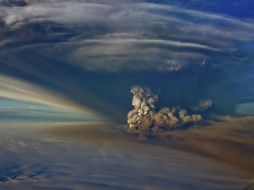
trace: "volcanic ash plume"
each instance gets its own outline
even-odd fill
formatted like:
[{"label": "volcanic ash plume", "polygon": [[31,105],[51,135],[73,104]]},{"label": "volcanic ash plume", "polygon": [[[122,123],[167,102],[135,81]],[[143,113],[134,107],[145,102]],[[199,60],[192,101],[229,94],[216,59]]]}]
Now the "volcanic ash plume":
[{"label": "volcanic ash plume", "polygon": [[158,100],[158,96],[152,93],[151,90],[147,89],[143,89],[139,87],[134,87],[130,90],[133,95],[132,105],[134,106],[134,109],[128,113],[128,122],[129,128],[138,128],[147,129],[153,124],[155,112],[155,106]]},{"label": "volcanic ash plume", "polygon": [[134,87],[130,90],[133,95],[132,105],[134,106],[134,109],[128,113],[128,121],[127,119],[129,129],[135,131],[139,132],[146,131],[155,132],[161,129],[167,129],[180,127],[187,123],[191,123],[196,122],[202,120],[202,116],[197,114],[189,115],[187,111],[178,107],[176,108],[163,108],[157,111],[156,106],[158,99],[158,95],[153,93],[150,89],[146,89],[139,87]]}]

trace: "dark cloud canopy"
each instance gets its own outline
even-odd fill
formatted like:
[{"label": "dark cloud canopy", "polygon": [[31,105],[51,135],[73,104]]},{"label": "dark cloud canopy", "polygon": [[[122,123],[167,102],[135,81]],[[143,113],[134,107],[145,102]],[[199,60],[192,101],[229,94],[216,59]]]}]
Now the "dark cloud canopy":
[{"label": "dark cloud canopy", "polygon": [[[7,1],[0,1],[0,73],[8,76],[20,78],[48,91],[64,95],[70,101],[78,105],[89,108],[115,119],[123,119],[130,108],[129,103],[131,98],[129,92],[130,87],[134,85],[147,86],[160,92],[160,100],[163,105],[172,106],[180,105],[190,107],[197,104],[202,100],[211,99],[217,112],[224,113],[234,113],[235,109],[239,104],[253,102],[253,92],[249,93],[248,99],[242,92],[250,87],[253,81],[246,77],[250,82],[244,86],[240,87],[235,83],[244,83],[243,78],[237,77],[253,69],[253,55],[254,23],[251,15],[240,16],[229,11],[221,14],[219,9],[211,5],[206,1],[191,1],[187,5],[182,1],[143,1],[133,0],[121,2],[114,0],[101,1],[61,0],[47,0]],[[242,89],[236,93],[238,87]]]}]

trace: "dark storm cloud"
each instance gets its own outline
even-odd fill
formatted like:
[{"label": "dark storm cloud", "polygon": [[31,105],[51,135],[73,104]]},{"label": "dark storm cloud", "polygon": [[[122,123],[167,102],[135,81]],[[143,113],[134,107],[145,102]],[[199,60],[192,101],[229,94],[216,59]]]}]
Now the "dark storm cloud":
[{"label": "dark storm cloud", "polygon": [[[178,6],[149,3],[145,1],[127,1],[121,2],[114,0],[103,1],[61,0],[29,0],[22,7],[14,4],[6,6],[0,6],[0,69],[1,73],[30,81],[38,88],[48,89],[51,93],[57,92],[76,104],[91,108],[104,114],[125,116],[125,112],[129,110],[128,100],[129,96],[128,89],[134,85],[143,85],[151,87],[157,87],[164,91],[161,100],[168,103],[168,99],[172,101],[178,101],[176,105],[191,101],[190,106],[194,105],[201,99],[207,99],[206,92],[209,85],[213,85],[227,75],[222,71],[231,69],[237,63],[242,63],[243,67],[249,60],[251,53],[242,50],[243,44],[254,39],[254,25],[252,20],[242,20],[222,15],[188,9]],[[189,72],[180,73],[192,68],[199,69],[196,73]],[[209,82],[195,87],[197,81]],[[184,87],[178,84],[185,78]],[[195,97],[198,93],[202,97]],[[107,112],[110,106],[111,113]],[[206,75],[210,72],[212,76]],[[210,68],[214,69],[208,72]],[[226,99],[231,101],[230,97]]]}]

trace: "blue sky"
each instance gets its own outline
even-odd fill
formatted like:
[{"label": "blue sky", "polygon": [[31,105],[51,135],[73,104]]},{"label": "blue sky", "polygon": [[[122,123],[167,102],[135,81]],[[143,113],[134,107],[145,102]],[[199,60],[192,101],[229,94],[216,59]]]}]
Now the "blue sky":
[{"label": "blue sky", "polygon": [[189,9],[193,9],[201,11],[216,13],[226,15],[233,17],[244,18],[248,18],[252,19],[254,16],[253,10],[254,2],[251,0],[240,0],[242,1],[236,0],[212,0],[214,1],[208,0],[158,0],[152,0],[149,2],[161,3],[168,4],[172,4],[184,7]]}]

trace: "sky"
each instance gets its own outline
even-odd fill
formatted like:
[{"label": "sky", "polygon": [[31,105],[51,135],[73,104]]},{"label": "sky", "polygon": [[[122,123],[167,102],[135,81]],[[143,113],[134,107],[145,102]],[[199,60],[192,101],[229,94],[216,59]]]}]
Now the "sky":
[{"label": "sky", "polygon": [[126,114],[131,108],[131,99],[130,88],[135,85],[148,87],[159,93],[159,106],[183,106],[189,109],[203,99],[210,99],[214,102],[213,114],[254,114],[254,91],[253,87],[254,61],[254,17],[253,12],[254,4],[253,0],[227,0],[223,1],[193,0],[127,0],[123,1],[115,0],[20,0],[0,0],[0,108],[2,113],[17,110],[11,114],[16,116],[17,111],[24,113],[23,109],[27,110],[29,117],[35,108],[41,112],[37,115],[47,112],[46,119],[52,112],[57,113],[57,118],[65,118],[66,114],[75,120],[84,118],[84,121],[111,121],[122,122],[126,120]]}]

